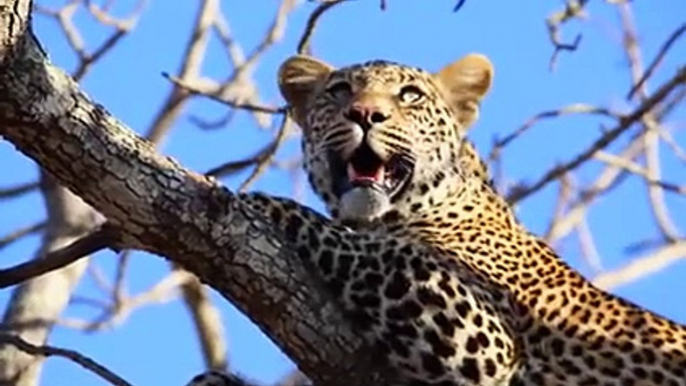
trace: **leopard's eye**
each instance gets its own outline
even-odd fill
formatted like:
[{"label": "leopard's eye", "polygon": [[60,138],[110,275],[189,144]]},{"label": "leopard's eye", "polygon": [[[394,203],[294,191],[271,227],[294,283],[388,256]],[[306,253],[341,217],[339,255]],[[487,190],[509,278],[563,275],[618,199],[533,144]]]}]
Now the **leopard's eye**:
[{"label": "leopard's eye", "polygon": [[425,96],[422,90],[416,86],[409,85],[404,87],[400,90],[399,97],[400,101],[404,103],[409,104],[416,103],[422,100]]},{"label": "leopard's eye", "polygon": [[326,92],[335,99],[339,101],[345,101],[352,96],[352,88],[349,82],[343,81],[339,81],[327,87]]}]

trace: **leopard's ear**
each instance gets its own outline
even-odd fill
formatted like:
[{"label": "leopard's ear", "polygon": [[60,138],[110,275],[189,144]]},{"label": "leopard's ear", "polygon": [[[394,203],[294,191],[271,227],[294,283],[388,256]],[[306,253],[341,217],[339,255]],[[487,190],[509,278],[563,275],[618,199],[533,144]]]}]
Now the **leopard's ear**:
[{"label": "leopard's ear", "polygon": [[296,55],[285,61],[281,66],[278,72],[278,82],[281,93],[291,108],[291,112],[294,119],[302,128],[303,125],[307,106],[312,93],[326,78],[335,68],[323,62],[308,56],[302,55]]},{"label": "leopard's ear", "polygon": [[490,61],[486,56],[479,54],[470,54],[446,66],[434,75],[435,80],[439,83],[444,92],[464,129],[468,128],[478,118],[479,112],[479,103],[489,90],[491,86],[494,72],[493,66]]}]

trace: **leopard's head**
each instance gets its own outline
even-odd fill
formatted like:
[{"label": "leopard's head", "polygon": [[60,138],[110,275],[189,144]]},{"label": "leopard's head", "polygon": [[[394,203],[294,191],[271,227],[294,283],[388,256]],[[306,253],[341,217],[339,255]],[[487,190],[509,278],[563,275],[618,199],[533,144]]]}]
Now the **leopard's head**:
[{"label": "leopard's head", "polygon": [[311,183],[334,217],[346,220],[367,221],[377,218],[392,210],[408,217],[428,209],[457,192],[465,177],[465,171],[459,160],[467,127],[477,118],[479,103],[490,87],[494,71],[490,61],[482,55],[470,54],[433,74],[417,68],[384,61],[374,61],[338,69],[308,56],[295,56],[287,60],[279,70],[279,85],[293,118],[303,130],[304,163]]}]

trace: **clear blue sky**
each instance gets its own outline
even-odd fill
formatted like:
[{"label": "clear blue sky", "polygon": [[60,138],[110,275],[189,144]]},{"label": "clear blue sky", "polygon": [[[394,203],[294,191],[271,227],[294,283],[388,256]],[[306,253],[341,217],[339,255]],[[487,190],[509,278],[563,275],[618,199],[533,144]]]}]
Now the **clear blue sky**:
[{"label": "clear blue sky", "polygon": [[[324,16],[314,40],[314,53],[337,66],[380,57],[436,70],[472,50],[489,55],[496,68],[495,86],[483,105],[482,118],[471,134],[482,151],[488,151],[493,136],[510,132],[535,113],[579,101],[624,109],[628,79],[615,10],[603,2],[591,2],[590,19],[583,23],[573,22],[562,31],[568,40],[581,30],[584,37],[578,52],[561,54],[556,72],[547,71],[551,49],[543,19],[563,2],[537,2],[468,0],[460,12],[452,14],[453,1],[388,1],[388,11],[380,12],[377,0],[357,0],[339,7]],[[95,66],[83,82],[86,92],[139,133],[145,131],[171,85],[159,74],[176,71],[196,12],[197,1],[151,1],[136,30]],[[182,385],[203,367],[191,321],[182,304],[177,301],[141,309],[115,330],[89,334],[58,327],[53,332],[49,343],[79,350],[111,368],[136,385]],[[258,132],[250,115],[240,111],[227,129],[202,132],[188,120],[192,114],[210,119],[222,117],[226,107],[197,99],[187,108],[161,149],[189,167],[202,172],[223,162],[253,153],[272,133]],[[599,119],[566,118],[542,123],[506,151],[504,167],[508,178],[532,181],[556,162],[570,159],[590,143],[599,130]],[[590,221],[606,269],[618,268],[632,259],[623,249],[628,243],[657,235],[645,199],[645,190],[636,180],[625,183],[591,212]],[[256,379],[272,383],[292,368],[292,364],[250,322],[214,293],[224,318],[233,369]],[[624,297],[686,324],[686,264],[682,261],[655,275],[615,290]],[[686,18],[686,2],[675,0],[632,2],[647,60],[652,58],[662,40]],[[276,9],[276,0],[221,2],[237,39],[248,52],[262,37]],[[264,57],[254,75],[265,103],[281,103],[273,76],[278,65],[293,52],[313,3],[305,2],[290,18],[284,40]],[[23,198],[0,203],[0,235],[44,218],[41,198],[35,193]],[[49,359],[45,368],[42,384],[51,386],[104,385],[103,381],[64,359]],[[36,166],[5,142],[0,142],[0,187],[37,179]],[[129,289],[132,294],[148,288],[168,272],[168,265],[160,258],[136,253],[130,267]],[[76,61],[53,21],[36,16],[36,33],[56,64],[71,71]],[[535,232],[544,231],[557,189],[549,188],[536,197],[528,200],[518,209],[522,220]],[[40,237],[29,237],[0,252],[3,267],[33,257]],[[289,195],[293,193],[288,174],[270,171],[254,188]],[[226,58],[215,40],[202,73],[222,79],[228,74]],[[682,42],[669,54],[664,69],[650,85],[666,78],[686,56],[686,43]],[[584,273],[590,272],[582,259],[573,236],[561,246],[565,259]],[[81,15],[77,21],[90,48],[104,34],[90,18]],[[665,174],[684,184],[683,164],[665,156]],[[686,228],[686,203],[670,198],[669,203],[680,226]],[[110,274],[115,261],[110,252],[97,255],[97,262]],[[92,310],[79,305],[69,308],[67,316],[93,317]],[[85,279],[78,288],[78,294],[93,295],[98,293],[91,279]],[[597,163],[578,174],[580,181],[591,181],[600,169]],[[299,148],[293,140],[280,155],[285,158]],[[686,123],[686,115],[683,111],[673,119],[682,130]],[[321,210],[321,204],[308,192],[307,203]],[[0,291],[0,304],[4,309],[10,290]],[[684,130],[675,133],[676,140],[686,145]],[[236,187],[242,176],[224,181],[230,187]],[[40,3],[55,7],[64,1],[50,0]]]}]

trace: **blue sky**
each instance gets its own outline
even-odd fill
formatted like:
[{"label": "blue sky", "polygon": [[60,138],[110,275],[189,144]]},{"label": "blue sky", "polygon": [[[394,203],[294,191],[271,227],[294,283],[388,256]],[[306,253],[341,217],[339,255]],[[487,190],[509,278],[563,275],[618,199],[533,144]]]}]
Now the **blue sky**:
[{"label": "blue sky", "polygon": [[[388,9],[381,13],[376,0],[356,0],[335,9],[323,17],[313,42],[314,54],[337,66],[380,57],[436,70],[471,51],[489,55],[496,69],[495,85],[483,104],[481,119],[470,134],[482,152],[488,152],[493,137],[511,132],[535,113],[582,101],[625,110],[629,80],[615,9],[604,2],[591,2],[589,20],[571,23],[563,29],[563,36],[569,41],[580,31],[584,37],[578,52],[561,54],[555,72],[547,70],[552,50],[543,19],[562,2],[468,1],[459,13],[452,13],[453,1],[387,1]],[[151,1],[135,31],[94,67],[81,84],[87,93],[140,134],[145,131],[171,85],[160,73],[176,71],[196,12],[197,1]],[[110,331],[87,334],[58,326],[49,340],[52,344],[79,350],[111,368],[135,385],[182,385],[203,367],[190,318],[180,302],[176,301],[136,310],[124,324]],[[189,104],[160,149],[194,170],[204,171],[227,161],[254,153],[274,132],[257,130],[252,116],[239,111],[227,128],[203,132],[190,122],[191,115],[214,120],[224,115],[226,108],[214,102],[198,99]],[[508,179],[532,181],[557,162],[568,160],[590,145],[604,121],[596,118],[570,117],[541,123],[506,150],[504,168]],[[623,266],[632,258],[624,249],[629,243],[658,235],[645,200],[645,188],[634,178],[630,179],[592,209],[589,219],[605,269]],[[293,366],[248,320],[217,295],[213,294],[223,315],[233,369],[256,379],[271,383],[287,373]],[[686,297],[680,296],[685,290],[686,264],[682,261],[659,273],[615,290],[617,294],[673,319],[686,324]],[[686,2],[675,0],[632,2],[646,63],[653,57],[662,41],[685,19]],[[265,103],[281,104],[276,87],[274,71],[293,51],[313,4],[305,1],[290,17],[284,40],[266,54],[253,75]],[[275,0],[221,2],[233,32],[248,53],[262,38],[279,3]],[[41,198],[35,193],[18,199],[0,203],[0,235],[44,218]],[[0,144],[0,188],[37,179],[36,166],[5,141]],[[49,359],[46,364],[42,384],[53,386],[106,384],[102,380],[62,359]],[[56,64],[70,71],[77,61],[52,20],[36,16],[36,33]],[[135,253],[130,269],[129,292],[136,293],[150,287],[168,272],[168,266],[161,258]],[[518,211],[523,222],[535,232],[544,231],[558,190],[551,186],[523,203]],[[40,238],[28,237],[0,251],[2,266],[10,266],[33,256]],[[202,74],[221,79],[231,72],[224,53],[216,40],[211,43]],[[289,174],[272,170],[253,188],[286,196],[294,193]],[[669,76],[686,56],[686,44],[679,42],[651,84],[653,88]],[[101,28],[82,13],[76,20],[90,48],[105,37]],[[574,236],[560,245],[565,260],[586,274],[591,272],[581,258]],[[663,149],[664,174],[677,183],[686,183],[683,166]],[[686,227],[686,200],[669,197],[668,203],[680,227]],[[580,182],[592,182],[602,165],[594,162],[575,175]],[[112,253],[99,253],[95,259],[110,274],[116,262]],[[69,317],[93,317],[92,309],[75,305],[66,312]],[[77,290],[82,295],[98,294],[92,279],[85,278]],[[279,155],[284,160],[298,151],[297,139],[287,143]],[[674,127],[683,129],[686,123],[685,109],[671,118]],[[321,211],[322,205],[307,191],[306,202]],[[675,140],[685,146],[686,134],[683,130],[674,132]],[[235,189],[245,174],[223,181]],[[4,309],[10,290],[0,291],[0,304]],[[39,3],[58,7],[64,1],[52,0]],[[122,1],[122,10],[133,0]]]}]

